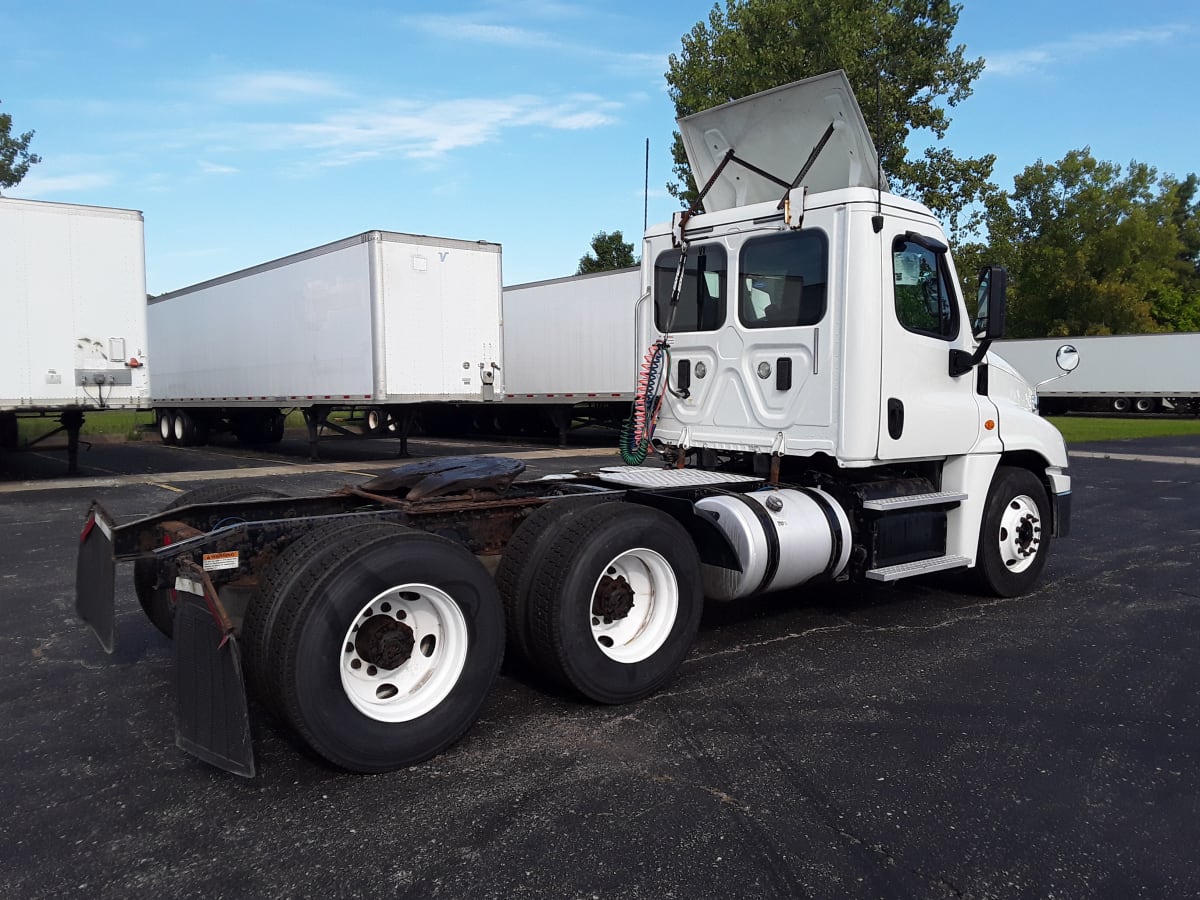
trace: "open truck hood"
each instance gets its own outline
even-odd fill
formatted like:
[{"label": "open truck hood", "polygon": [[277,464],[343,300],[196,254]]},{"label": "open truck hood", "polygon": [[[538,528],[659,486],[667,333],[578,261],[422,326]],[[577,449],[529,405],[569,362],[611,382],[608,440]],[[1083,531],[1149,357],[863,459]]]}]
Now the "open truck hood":
[{"label": "open truck hood", "polygon": [[[802,182],[813,193],[858,186],[887,190],[886,180],[878,173],[877,156],[867,127],[844,70],[838,70],[745,97],[678,120],[689,163],[698,186],[706,184],[731,148],[739,159],[791,184],[831,124],[835,130]],[[705,211],[711,212],[781,198],[787,189],[731,160],[704,198]]]}]

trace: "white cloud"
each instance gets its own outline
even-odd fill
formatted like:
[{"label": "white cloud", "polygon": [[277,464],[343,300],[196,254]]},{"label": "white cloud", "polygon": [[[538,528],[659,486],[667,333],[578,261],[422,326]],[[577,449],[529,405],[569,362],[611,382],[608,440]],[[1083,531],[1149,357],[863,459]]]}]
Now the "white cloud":
[{"label": "white cloud", "polygon": [[74,193],[106,187],[114,183],[116,179],[112,173],[104,172],[82,172],[53,176],[44,176],[33,171],[22,180],[17,190],[22,197],[38,198],[50,195]]},{"label": "white cloud", "polygon": [[1137,45],[1166,43],[1190,31],[1192,27],[1185,25],[1165,25],[1077,35],[1059,41],[1047,42],[1026,48],[987,55],[984,74],[1007,76],[1027,75],[1049,68],[1053,65],[1073,62],[1109,51]]},{"label": "white cloud", "polygon": [[345,91],[331,78],[299,72],[277,71],[237,73],[218,77],[201,85],[202,90],[212,101],[234,104],[274,104],[314,98],[334,98],[345,96]]},{"label": "white cloud", "polygon": [[[482,21],[479,16],[464,15],[427,15],[406,17],[401,20],[404,25],[422,31],[442,40],[462,41],[517,48],[535,48],[574,58],[587,58],[598,60],[612,72],[640,76],[648,74],[658,75],[665,71],[668,54],[613,50],[592,44],[562,39],[548,33],[511,25]],[[533,4],[547,17],[565,17],[561,4]],[[511,16],[513,10],[506,7],[505,12]]]},{"label": "white cloud", "polygon": [[227,165],[213,163],[200,159],[199,164],[200,171],[204,174],[214,174],[219,175],[236,173],[240,170],[235,167]]},{"label": "white cloud", "polygon": [[555,100],[526,95],[505,98],[467,98],[423,104],[405,100],[391,100],[374,106],[341,111],[316,121],[265,127],[259,132],[262,139],[279,147],[291,146],[322,152],[319,165],[343,165],[388,156],[399,156],[414,159],[435,159],[457,149],[479,145],[496,140],[504,130],[541,127],[559,130],[579,130],[597,128],[613,123],[619,105],[588,94]]}]

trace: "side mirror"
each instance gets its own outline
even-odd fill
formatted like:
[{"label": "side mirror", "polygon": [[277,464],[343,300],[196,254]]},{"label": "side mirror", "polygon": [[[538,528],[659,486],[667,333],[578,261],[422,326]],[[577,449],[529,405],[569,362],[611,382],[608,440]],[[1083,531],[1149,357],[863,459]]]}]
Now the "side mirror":
[{"label": "side mirror", "polygon": [[1075,346],[1068,344],[1064,344],[1057,349],[1056,356],[1056,365],[1065,373],[1069,373],[1074,371],[1078,367],[1080,360],[1079,354]]},{"label": "side mirror", "polygon": [[1003,267],[989,266],[981,269],[979,275],[979,287],[977,297],[977,310],[973,325],[973,332],[976,338],[992,340],[1002,337],[1005,329],[1006,309],[1007,271]]}]

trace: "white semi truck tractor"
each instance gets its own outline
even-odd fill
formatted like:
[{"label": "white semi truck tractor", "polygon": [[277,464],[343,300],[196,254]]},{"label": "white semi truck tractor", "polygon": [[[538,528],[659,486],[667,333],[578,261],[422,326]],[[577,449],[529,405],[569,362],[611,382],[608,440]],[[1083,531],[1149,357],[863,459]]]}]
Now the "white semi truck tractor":
[{"label": "white semi truck tractor", "polygon": [[201,488],[154,516],[118,525],[98,503],[88,513],[79,551],[77,607],[107,649],[113,647],[115,561],[133,561],[137,596],[154,624],[175,639],[178,745],[215,765],[247,776],[255,770],[243,681],[321,756],[351,771],[379,772],[419,762],[450,746],[474,722],[496,676],[506,645],[554,681],[600,704],[634,702],[667,684],[690,649],[703,605],[830,581],[892,582],[936,571],[965,570],[985,593],[1010,597],[1031,590],[1043,571],[1052,539],[1068,533],[1071,495],[1064,439],[1035,413],[1032,388],[986,352],[1004,321],[1005,274],[985,268],[969,310],[941,227],[925,207],[887,193],[867,130],[844,73],[836,72],[727,104],[679,121],[704,205],[645,234],[638,319],[646,357],[621,449],[627,464],[566,478],[521,480],[518,461],[475,458],[429,459],[321,497],[283,497],[268,488],[222,485]]}]

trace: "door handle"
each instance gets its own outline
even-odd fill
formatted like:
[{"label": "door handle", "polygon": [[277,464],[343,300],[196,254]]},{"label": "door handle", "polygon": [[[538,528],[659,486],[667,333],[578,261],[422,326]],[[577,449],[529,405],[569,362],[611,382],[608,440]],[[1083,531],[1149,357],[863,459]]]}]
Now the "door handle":
[{"label": "door handle", "polygon": [[904,406],[902,401],[896,398],[889,398],[887,402],[887,419],[889,436],[894,440],[899,440],[903,432],[904,424]]},{"label": "door handle", "polygon": [[792,359],[789,357],[782,357],[777,359],[776,372],[776,389],[780,391],[786,391],[791,389],[792,385]]}]

